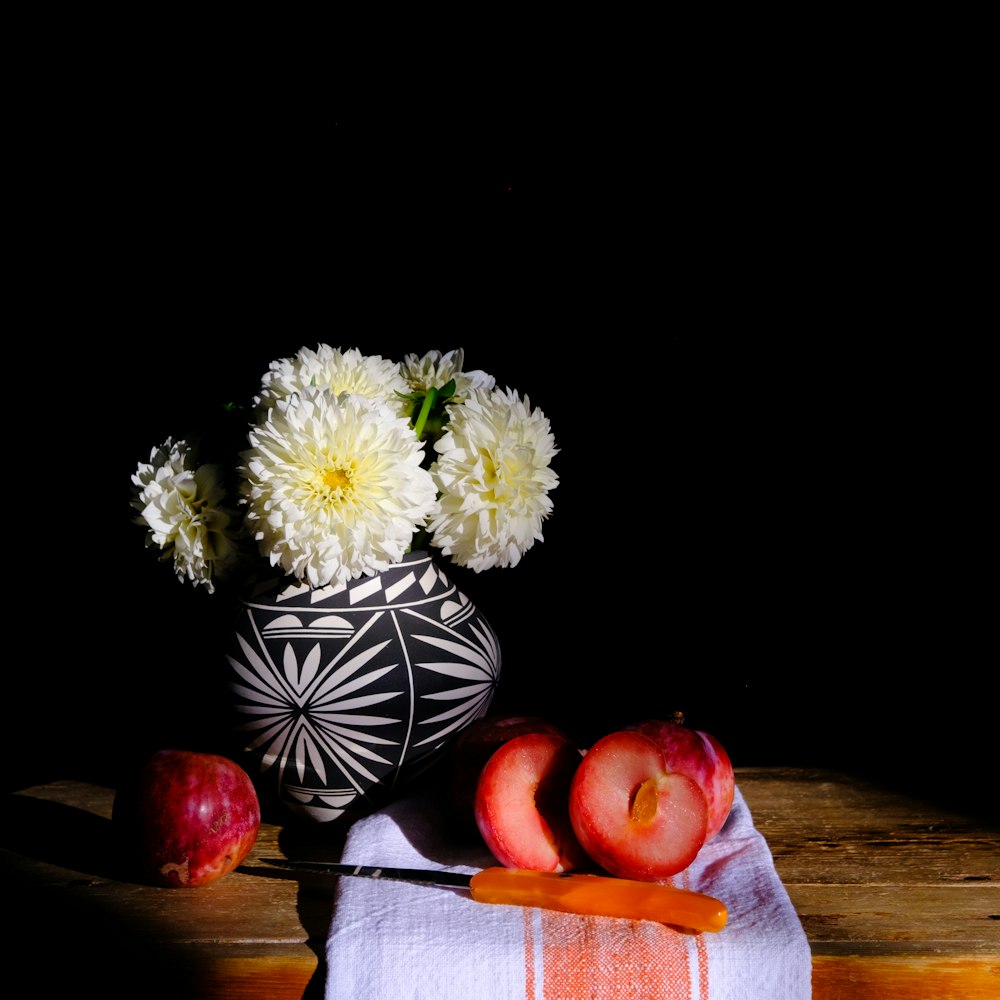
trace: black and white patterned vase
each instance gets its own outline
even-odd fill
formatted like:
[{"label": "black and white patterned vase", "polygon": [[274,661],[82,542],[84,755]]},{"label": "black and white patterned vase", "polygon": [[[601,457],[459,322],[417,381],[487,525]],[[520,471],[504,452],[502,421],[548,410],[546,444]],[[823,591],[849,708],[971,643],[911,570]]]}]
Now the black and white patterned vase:
[{"label": "black and white patterned vase", "polygon": [[498,638],[484,617],[426,552],[414,552],[382,574],[316,589],[286,576],[263,583],[244,597],[228,657],[228,687],[235,714],[242,763],[268,801],[275,798],[298,815],[320,822],[334,821],[352,809],[378,807],[438,759],[452,739],[467,725],[487,712],[502,668]]}]

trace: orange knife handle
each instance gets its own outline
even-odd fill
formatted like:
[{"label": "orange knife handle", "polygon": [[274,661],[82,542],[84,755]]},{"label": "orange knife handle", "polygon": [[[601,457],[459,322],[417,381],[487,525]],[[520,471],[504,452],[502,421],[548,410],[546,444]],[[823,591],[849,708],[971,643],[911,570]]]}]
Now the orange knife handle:
[{"label": "orange knife handle", "polygon": [[663,884],[587,874],[541,872],[493,867],[483,870],[472,876],[470,885],[472,898],[480,902],[532,906],[572,913],[650,920],[701,931],[719,931],[726,925],[728,914],[724,903],[708,895]]}]

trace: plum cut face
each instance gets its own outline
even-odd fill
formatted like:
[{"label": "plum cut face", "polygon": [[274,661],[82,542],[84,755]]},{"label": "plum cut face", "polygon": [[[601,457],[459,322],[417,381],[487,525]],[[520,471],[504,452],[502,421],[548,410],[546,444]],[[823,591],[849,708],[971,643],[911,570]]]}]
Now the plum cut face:
[{"label": "plum cut face", "polygon": [[600,867],[620,877],[649,881],[670,877],[688,867],[704,844],[708,818],[707,802],[697,782],[690,776],[672,771],[666,764],[663,753],[652,740],[637,732],[617,732],[600,739],[583,758],[572,781],[569,800],[570,821],[584,850]]},{"label": "plum cut face", "polygon": [[448,778],[449,786],[448,804],[458,833],[475,832],[475,798],[478,781],[484,766],[495,751],[502,745],[515,737],[532,733],[548,733],[570,739],[564,731],[540,717],[523,715],[486,716],[474,721],[459,733],[449,751],[450,765]]},{"label": "plum cut face", "polygon": [[731,810],[735,795],[735,776],[730,758],[720,742],[710,734],[670,721],[649,720],[632,727],[634,731],[642,733],[659,746],[670,769],[687,774],[698,783],[705,797],[708,808],[707,843],[721,830]]},{"label": "plum cut face", "polygon": [[506,867],[555,872],[567,871],[585,865],[589,860],[579,844],[569,821],[567,804],[570,784],[581,758],[578,750],[563,735],[533,732],[517,736],[501,745],[491,756],[482,770],[476,790],[475,819],[483,841],[497,860]]}]

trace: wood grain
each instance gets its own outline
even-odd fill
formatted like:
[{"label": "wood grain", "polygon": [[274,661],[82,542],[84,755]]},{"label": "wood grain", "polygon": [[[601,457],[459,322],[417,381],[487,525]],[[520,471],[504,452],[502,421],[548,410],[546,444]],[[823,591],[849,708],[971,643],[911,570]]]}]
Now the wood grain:
[{"label": "wood grain", "polygon": [[767,840],[777,869],[802,922],[813,951],[813,1000],[887,1000],[994,1000],[1000,993],[1000,833],[962,815],[836,772],[771,769],[737,769],[737,780],[757,826]]},{"label": "wood grain", "polygon": [[[71,989],[97,975],[105,996],[141,996],[208,997],[224,1000],[321,1000],[324,980],[324,950],[335,897],[330,883],[262,867],[260,858],[301,853],[305,837],[311,856],[338,857],[343,831],[316,829],[307,832],[265,823],[247,863],[226,878],[194,891],[138,885],[120,871],[110,841],[113,789],[78,781],[58,781],[5,796],[0,821],[0,870],[20,919],[4,940],[9,956],[39,969],[39,986]],[[967,817],[836,772],[769,768],[737,770],[737,781],[806,931],[813,953],[813,1000],[994,1000],[1000,993],[1000,838],[997,831]]]}]

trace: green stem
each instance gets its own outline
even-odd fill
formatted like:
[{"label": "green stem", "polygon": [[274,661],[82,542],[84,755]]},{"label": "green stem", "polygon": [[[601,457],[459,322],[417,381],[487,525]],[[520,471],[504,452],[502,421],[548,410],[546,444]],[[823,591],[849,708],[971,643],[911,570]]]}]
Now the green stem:
[{"label": "green stem", "polygon": [[427,419],[436,400],[438,394],[438,390],[432,386],[427,392],[424,398],[420,412],[414,424],[414,428],[418,441],[423,440],[423,434]]}]

